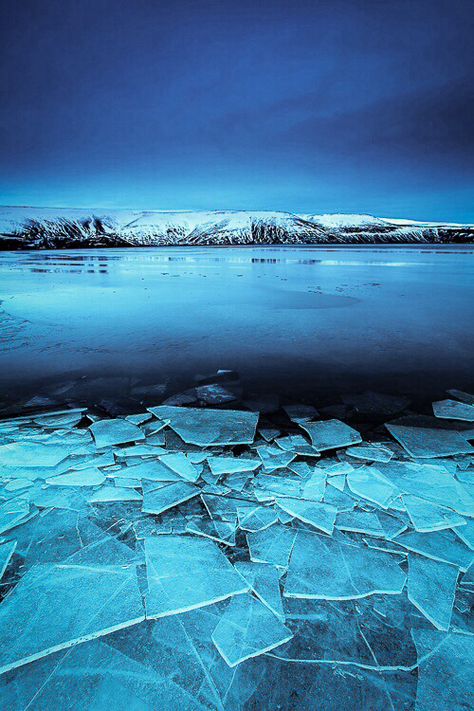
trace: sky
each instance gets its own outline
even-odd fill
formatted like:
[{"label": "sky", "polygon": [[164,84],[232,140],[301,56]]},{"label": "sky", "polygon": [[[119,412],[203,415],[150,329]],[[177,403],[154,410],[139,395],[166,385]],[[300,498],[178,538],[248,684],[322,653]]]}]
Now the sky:
[{"label": "sky", "polygon": [[349,212],[418,219],[474,222],[474,16],[472,0],[224,0],[212,1],[190,0],[5,0],[0,8],[0,204],[45,206],[122,207],[158,209],[266,209],[308,213]]}]

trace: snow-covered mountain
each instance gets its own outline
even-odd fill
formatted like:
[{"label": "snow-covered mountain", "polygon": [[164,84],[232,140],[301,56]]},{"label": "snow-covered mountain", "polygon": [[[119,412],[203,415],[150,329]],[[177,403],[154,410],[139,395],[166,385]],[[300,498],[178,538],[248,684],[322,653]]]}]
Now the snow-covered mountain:
[{"label": "snow-covered mountain", "polygon": [[244,211],[150,211],[106,209],[5,207],[0,207],[0,249],[57,248],[89,246],[225,245],[254,244],[334,244],[357,243],[474,243],[474,225],[423,223],[407,220],[379,218],[368,215],[338,214],[295,214],[286,212]]}]

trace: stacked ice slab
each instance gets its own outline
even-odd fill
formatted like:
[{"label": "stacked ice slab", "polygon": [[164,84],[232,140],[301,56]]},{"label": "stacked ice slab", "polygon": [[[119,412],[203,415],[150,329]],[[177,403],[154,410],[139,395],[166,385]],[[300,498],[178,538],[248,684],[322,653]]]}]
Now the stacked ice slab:
[{"label": "stacked ice slab", "polygon": [[474,447],[474,397],[453,390],[454,398],[433,404],[434,417],[408,415],[364,434],[338,419],[323,419],[311,405],[289,405],[272,420],[253,411],[158,405],[141,414],[101,420],[82,409],[5,420],[0,423],[0,575],[0,707],[6,709],[274,709],[467,709],[471,704],[474,645],[471,610],[474,581]]}]

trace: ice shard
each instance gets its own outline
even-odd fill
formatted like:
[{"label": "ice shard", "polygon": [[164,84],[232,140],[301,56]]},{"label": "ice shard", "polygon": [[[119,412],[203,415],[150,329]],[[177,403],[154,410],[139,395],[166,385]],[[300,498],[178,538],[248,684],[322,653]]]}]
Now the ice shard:
[{"label": "ice shard", "polygon": [[328,504],[301,500],[290,498],[279,497],[275,499],[277,505],[292,516],[330,535],[332,534],[337,513],[337,508]]},{"label": "ice shard", "polygon": [[446,399],[448,400],[438,401],[433,403],[433,412],[436,417],[446,419],[453,419],[471,422],[474,422],[474,405],[464,403],[454,400]]},{"label": "ice shard", "polygon": [[438,562],[425,557],[410,553],[408,557],[408,580],[407,587],[409,599],[436,628],[447,631],[449,628],[455,596],[455,590],[459,572],[458,568],[447,563]]},{"label": "ice shard", "polygon": [[242,595],[231,600],[227,608],[212,635],[212,640],[220,653],[231,668],[246,660],[258,656],[275,648],[290,640],[293,636],[290,630],[277,619],[268,608],[258,600],[249,595]]},{"label": "ice shard", "polygon": [[238,573],[213,541],[197,537],[168,535],[145,539],[145,547],[148,587],[146,598],[146,618],[156,618],[180,613],[214,603],[234,595],[238,595],[249,590],[250,586]]},{"label": "ice shard", "polygon": [[125,627],[136,624],[144,619],[144,612],[135,568],[63,566],[56,564],[39,564],[26,573],[12,592],[0,606],[0,674],[7,671],[78,643],[93,639]]},{"label": "ice shard", "polygon": [[100,449],[114,445],[140,441],[145,439],[145,434],[139,427],[124,419],[119,418],[117,419],[101,420],[94,423],[89,428],[94,438],[97,448]]},{"label": "ice shard", "polygon": [[466,525],[466,519],[455,512],[447,508],[410,494],[403,494],[402,499],[412,524],[416,531],[424,533]]},{"label": "ice shard", "polygon": [[384,425],[392,435],[404,448],[410,455],[416,458],[430,458],[450,456],[458,454],[474,454],[474,449],[458,431],[454,430],[439,429],[391,424]]},{"label": "ice shard", "polygon": [[398,594],[403,590],[406,578],[396,559],[389,554],[370,549],[362,545],[347,544],[313,533],[299,531],[291,555],[289,567],[283,594],[288,597],[335,600],[344,600],[363,597],[377,593]]},{"label": "ice shard", "polygon": [[282,601],[280,587],[280,579],[277,567],[266,563],[236,562],[235,568],[249,584],[252,590],[262,603],[266,605],[278,618],[283,620],[285,616]]},{"label": "ice shard", "polygon": [[229,410],[221,410],[202,408],[172,407],[167,405],[150,408],[150,412],[160,419],[169,421],[169,425],[186,443],[201,446],[249,444],[253,442],[259,415],[253,412]]},{"label": "ice shard", "polygon": [[160,514],[167,510],[196,496],[200,493],[199,489],[190,483],[184,482],[171,483],[159,486],[157,482],[148,483],[143,482],[143,505],[142,509],[145,513]]},{"label": "ice shard", "polygon": [[295,539],[296,531],[288,528],[281,524],[276,523],[269,527],[254,533],[247,534],[247,540],[250,552],[250,559],[254,562],[259,562],[270,563],[282,567],[287,567],[290,555]]},{"label": "ice shard", "polygon": [[336,419],[326,420],[327,421],[308,422],[300,423],[300,426],[307,431],[310,436],[313,446],[320,451],[353,445],[363,441],[359,432],[341,421]]},{"label": "ice shard", "polygon": [[397,488],[379,471],[375,467],[364,466],[347,473],[347,483],[351,491],[355,494],[385,509],[389,506],[391,500],[399,494]]}]

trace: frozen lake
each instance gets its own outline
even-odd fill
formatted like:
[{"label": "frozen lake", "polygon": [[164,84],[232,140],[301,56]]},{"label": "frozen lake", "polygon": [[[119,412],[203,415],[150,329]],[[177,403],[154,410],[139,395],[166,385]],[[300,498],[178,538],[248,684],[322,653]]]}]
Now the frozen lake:
[{"label": "frozen lake", "polygon": [[130,377],[143,384],[171,381],[188,387],[196,374],[227,368],[239,371],[248,391],[270,391],[302,398],[316,397],[321,391],[371,388],[394,392],[442,394],[444,387],[472,388],[474,380],[474,251],[472,247],[366,247],[176,248],[130,249],[0,253],[1,344],[0,367],[0,397],[12,400],[59,388],[69,381],[86,376],[91,386],[102,390],[106,377],[114,394],[120,395],[121,381]]}]

